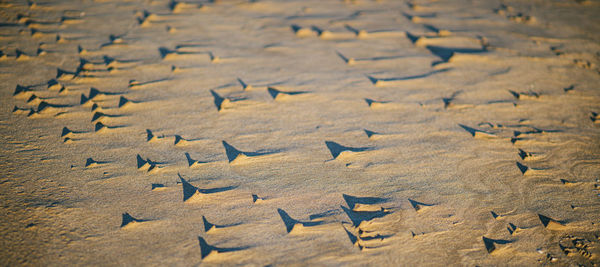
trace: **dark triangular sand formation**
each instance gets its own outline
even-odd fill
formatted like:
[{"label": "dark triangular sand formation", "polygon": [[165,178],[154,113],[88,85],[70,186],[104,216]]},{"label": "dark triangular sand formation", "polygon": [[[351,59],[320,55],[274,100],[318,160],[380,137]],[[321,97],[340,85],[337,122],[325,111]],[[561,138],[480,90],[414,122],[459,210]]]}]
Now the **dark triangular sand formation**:
[{"label": "dark triangular sand formation", "polygon": [[80,101],[80,105],[89,105],[94,104],[92,100],[83,94],[81,94]]},{"label": "dark triangular sand formation", "polygon": [[97,161],[91,158],[89,158],[86,160],[85,167],[95,167],[99,165],[109,163],[106,161]]},{"label": "dark triangular sand formation", "polygon": [[360,238],[356,235],[355,235],[349,231],[344,227],[342,226],[344,229],[352,244],[357,247],[361,250],[363,249],[363,246],[361,245]]},{"label": "dark triangular sand formation", "polygon": [[164,184],[156,183],[152,183],[151,186],[151,190],[155,190],[165,188],[165,185]]},{"label": "dark triangular sand formation", "polygon": [[507,227],[507,229],[511,235],[513,235],[517,233],[517,232],[521,230],[522,229],[518,227],[512,223],[509,223]]},{"label": "dark triangular sand formation", "polygon": [[222,97],[212,90],[210,90],[211,93],[214,99],[214,103],[218,110],[219,111],[221,111],[224,107],[224,105],[230,103],[230,100],[226,98]]},{"label": "dark triangular sand formation", "polygon": [[158,163],[159,165],[159,162],[155,162],[149,159],[148,158],[144,159],[138,154],[139,155],[136,155],[137,168],[140,170],[145,170],[148,172],[150,172],[159,168]]},{"label": "dark triangular sand formation", "polygon": [[275,101],[283,95],[291,96],[296,95],[305,94],[309,92],[303,91],[282,91],[272,87],[269,87],[267,88],[268,92]]},{"label": "dark triangular sand formation", "polygon": [[255,203],[261,203],[266,199],[263,197],[259,197],[258,195],[254,194],[252,194],[252,202]]},{"label": "dark triangular sand formation", "polygon": [[147,138],[146,136],[146,141],[149,142],[156,140],[157,138],[152,132],[151,130],[147,129],[146,128],[146,132]]},{"label": "dark triangular sand formation", "polygon": [[99,96],[112,96],[125,94],[121,92],[110,92],[100,91],[99,89],[92,87],[91,86],[88,96],[89,99],[93,99]]},{"label": "dark triangular sand formation", "polygon": [[168,60],[173,58],[179,55],[194,55],[207,54],[204,52],[181,52],[177,50],[175,50],[169,49],[165,47],[160,47],[159,49],[159,53],[162,59],[164,60]]},{"label": "dark triangular sand formation", "polygon": [[421,210],[422,208],[426,207],[435,206],[432,204],[428,204],[420,202],[410,199],[408,199],[408,200],[411,205],[417,212]]},{"label": "dark triangular sand formation", "polygon": [[178,177],[179,177],[182,184],[183,194],[183,200],[184,202],[189,200],[196,195],[201,195],[217,193],[231,190],[236,188],[235,186],[221,187],[217,188],[205,189],[201,189],[195,186],[194,186],[188,182],[178,173]]},{"label": "dark triangular sand formation", "polygon": [[66,127],[64,127],[61,134],[61,137],[64,137],[69,135],[73,133],[71,130]]},{"label": "dark triangular sand formation", "polygon": [[145,161],[139,154],[136,157],[137,164],[137,168],[140,169],[144,167],[149,165],[146,159]]},{"label": "dark triangular sand formation", "polygon": [[204,231],[208,233],[209,232],[218,229],[226,228],[235,226],[240,225],[240,223],[224,225],[219,225],[208,222],[208,220],[204,217],[206,216],[202,216]]},{"label": "dark triangular sand formation", "polygon": [[159,53],[162,59],[165,59],[168,55],[175,54],[176,54],[176,51],[169,49],[165,47],[160,47],[159,49]]},{"label": "dark triangular sand formation", "polygon": [[188,165],[190,168],[199,166],[201,164],[207,162],[204,162],[192,159],[189,153],[186,152],[185,154],[188,164]]},{"label": "dark triangular sand formation", "polygon": [[480,130],[469,127],[462,124],[458,124],[459,126],[476,138],[493,138],[497,137],[496,135]]},{"label": "dark triangular sand formation", "polygon": [[299,37],[305,37],[311,35],[313,35],[313,31],[309,28],[304,28],[298,25],[294,24],[293,23],[290,27],[295,34]]},{"label": "dark triangular sand formation", "polygon": [[324,224],[325,223],[321,221],[313,222],[304,222],[296,220],[291,217],[283,210],[278,208],[277,210],[286,228],[287,233],[289,233],[296,229],[303,227],[310,227]]},{"label": "dark triangular sand formation", "polygon": [[539,214],[538,215],[538,216],[542,224],[546,229],[553,230],[562,230],[566,229],[564,222],[558,221],[549,217]]},{"label": "dark triangular sand formation", "polygon": [[126,116],[124,115],[106,114],[107,113],[99,112],[94,112],[92,117],[91,122],[93,122],[103,118],[114,118]]},{"label": "dark triangular sand formation", "polygon": [[260,151],[256,152],[247,152],[239,150],[234,147],[226,142],[227,141],[222,141],[229,163],[231,163],[242,158],[253,157],[261,156],[275,153],[277,153],[273,151],[271,152],[264,152]]},{"label": "dark triangular sand formation", "polygon": [[505,240],[494,239],[486,238],[485,235],[482,239],[487,252],[490,253],[491,253],[497,249],[496,246],[498,244],[506,244],[511,243],[511,241]]},{"label": "dark triangular sand formation", "polygon": [[214,246],[208,244],[205,239],[199,236],[198,239],[201,252],[201,258],[203,259],[209,256],[210,255],[215,255],[215,254],[231,252],[247,249],[247,247],[240,247],[226,248],[222,248]]},{"label": "dark triangular sand formation", "polygon": [[184,202],[191,198],[194,194],[198,193],[198,188],[194,186],[189,183],[178,174],[182,184],[183,192],[183,200]]},{"label": "dark triangular sand formation", "polygon": [[17,106],[14,106],[12,112],[16,114],[26,114],[30,112],[31,108],[21,108]]},{"label": "dark triangular sand formation", "polygon": [[88,158],[86,161],[85,167],[89,167],[95,165],[96,163],[96,161],[91,158]]},{"label": "dark triangular sand formation", "polygon": [[58,109],[71,107],[71,105],[66,105],[52,104],[45,101],[40,101],[37,107],[37,112],[39,113],[49,111],[55,111]]},{"label": "dark triangular sand formation", "polygon": [[[108,130],[112,130],[127,127],[124,125],[108,126],[104,124],[101,122],[97,122],[95,125],[95,132],[103,132]],[[116,115],[119,116],[121,115]]]},{"label": "dark triangular sand formation", "polygon": [[383,86],[392,85],[395,83],[420,79],[426,78],[435,74],[446,72],[450,70],[449,68],[444,68],[446,69],[441,69],[422,74],[410,76],[397,77],[387,78],[377,78],[370,76],[367,75],[367,77],[371,82],[371,83],[377,87]]},{"label": "dark triangular sand formation", "polygon": [[478,54],[483,53],[488,51],[485,47],[481,48],[458,48],[446,47],[429,45],[425,47],[433,54],[437,56],[441,59],[441,62],[449,62],[452,57],[453,56],[457,53],[466,54]]},{"label": "dark triangular sand formation", "polygon": [[125,106],[130,103],[132,102],[126,98],[122,96],[119,99],[118,107],[120,108]]},{"label": "dark triangular sand formation", "polygon": [[120,227],[122,228],[128,226],[128,225],[138,223],[147,221],[148,220],[137,219],[132,216],[128,213],[123,213],[122,216],[122,223]]},{"label": "dark triangular sand formation", "polygon": [[390,103],[389,101],[379,101],[367,98],[364,98],[365,102],[369,105],[368,106],[373,108],[382,106],[382,105]]},{"label": "dark triangular sand formation", "polygon": [[528,166],[524,165],[519,162],[516,162],[516,164],[518,168],[523,175],[527,174],[530,170],[530,168]]},{"label": "dark triangular sand formation", "polygon": [[325,143],[331,154],[334,160],[335,159],[341,154],[341,153],[346,151],[353,152],[361,152],[371,150],[374,148],[366,147],[348,147],[344,146],[332,141],[325,141]]},{"label": "dark triangular sand formation", "polygon": [[78,72],[71,72],[58,68],[57,69],[57,73],[55,79],[65,79],[67,80],[72,79],[78,76]]},{"label": "dark triangular sand formation", "polygon": [[21,60],[28,59],[31,57],[28,55],[23,51],[19,49],[17,49],[15,50],[16,58],[17,60]]},{"label": "dark triangular sand formation", "polygon": [[502,216],[493,211],[491,211],[491,214],[493,218],[498,220],[503,218]]},{"label": "dark triangular sand formation", "polygon": [[370,138],[380,134],[380,133],[372,131],[365,129],[363,129],[368,138]]},{"label": "dark triangular sand formation", "polygon": [[50,90],[62,92],[66,89],[64,85],[60,83],[55,79],[50,79],[47,83],[47,89]]},{"label": "dark triangular sand formation", "polygon": [[32,108],[23,108],[16,106],[14,106],[12,112],[16,114],[28,114],[29,117],[32,113],[35,113],[35,110]]},{"label": "dark triangular sand formation", "polygon": [[[417,42],[420,37],[420,36],[415,35],[409,32],[406,32],[405,34],[408,39],[414,44]],[[411,19],[414,17],[406,14],[405,15],[407,18]]]},{"label": "dark triangular sand formation", "polygon": [[205,217],[206,216],[202,216],[203,224],[205,233],[206,232],[207,232],[211,230],[216,228],[216,225],[213,224],[209,222],[208,221]]},{"label": "dark triangular sand formation", "polygon": [[179,135],[175,135],[174,145],[182,145],[188,143],[186,142],[188,141]]},{"label": "dark triangular sand formation", "polygon": [[31,105],[32,104],[38,104],[42,101],[41,98],[34,94],[30,94],[32,95],[26,100],[27,103]]},{"label": "dark triangular sand formation", "polygon": [[290,217],[284,210],[280,209],[279,209],[277,210],[280,216],[283,221],[286,228],[286,232],[289,233],[293,230],[294,226],[300,222]]},{"label": "dark triangular sand formation", "polygon": [[17,85],[13,94],[13,96],[18,96],[23,95],[27,92],[30,92],[34,90],[30,87],[25,86]]},{"label": "dark triangular sand formation", "polygon": [[243,156],[244,154],[242,151],[238,150],[234,147],[229,144],[225,141],[222,141],[222,143],[225,149],[227,157],[230,163],[232,162],[240,156]]},{"label": "dark triangular sand formation", "polygon": [[189,139],[183,138],[183,137],[179,135],[175,135],[174,141],[174,145],[179,146],[183,146],[188,144],[191,143],[202,140],[203,139]]},{"label": "dark triangular sand formation", "polygon": [[530,159],[533,155],[532,154],[521,149],[517,149],[519,150],[519,158],[520,156],[522,160]]}]

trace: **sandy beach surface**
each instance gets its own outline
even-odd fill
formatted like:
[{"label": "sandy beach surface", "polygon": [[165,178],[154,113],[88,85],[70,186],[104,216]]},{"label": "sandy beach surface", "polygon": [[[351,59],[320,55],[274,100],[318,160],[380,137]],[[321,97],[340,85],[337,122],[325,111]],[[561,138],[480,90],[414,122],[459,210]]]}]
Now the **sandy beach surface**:
[{"label": "sandy beach surface", "polygon": [[347,0],[224,0],[216,1],[118,0],[0,1],[0,155],[0,266],[409,266],[599,266],[600,259],[600,1],[485,0]]}]

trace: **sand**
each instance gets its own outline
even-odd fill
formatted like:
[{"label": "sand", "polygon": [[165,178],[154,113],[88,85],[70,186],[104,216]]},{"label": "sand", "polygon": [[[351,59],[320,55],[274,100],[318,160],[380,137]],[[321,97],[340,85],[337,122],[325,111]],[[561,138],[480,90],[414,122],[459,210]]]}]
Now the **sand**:
[{"label": "sand", "polygon": [[534,265],[595,266],[600,263],[600,34],[600,1],[477,1],[455,0],[423,1],[362,0],[218,1],[117,0],[49,1],[1,1],[0,6],[0,135],[1,265],[54,266],[82,265],[123,266],[343,266],[529,266]]}]

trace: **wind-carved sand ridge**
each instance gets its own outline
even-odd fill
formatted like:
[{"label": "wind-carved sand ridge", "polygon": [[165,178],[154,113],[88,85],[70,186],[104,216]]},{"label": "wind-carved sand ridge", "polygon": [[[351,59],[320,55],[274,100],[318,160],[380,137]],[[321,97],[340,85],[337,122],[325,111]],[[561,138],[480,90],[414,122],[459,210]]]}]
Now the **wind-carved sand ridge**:
[{"label": "wind-carved sand ridge", "polygon": [[183,195],[183,202],[199,202],[206,197],[212,194],[223,192],[235,189],[237,187],[233,186],[222,187],[207,189],[201,189],[189,183],[178,173],[178,175],[182,185]]},{"label": "wind-carved sand ridge", "polygon": [[189,153],[186,152],[185,154],[188,164],[188,165],[190,168],[194,168],[198,167],[204,163],[208,163],[201,161],[192,159],[192,158]]},{"label": "wind-carved sand ridge", "polygon": [[146,222],[150,220],[141,219],[137,219],[132,216],[128,213],[123,213],[122,216],[122,222],[120,227],[123,229],[127,228],[131,228],[136,226],[144,222]]},{"label": "wind-carved sand ridge", "polygon": [[600,79],[598,24],[600,5],[594,1],[438,1],[420,0],[398,1],[347,0],[341,1],[97,0],[93,1],[47,0],[0,2],[0,90],[3,109],[0,113],[0,199],[2,206],[0,261],[6,265],[64,265],[381,266],[457,265],[478,266],[594,266],[600,264],[600,95],[597,89]]},{"label": "wind-carved sand ridge", "polygon": [[216,107],[218,111],[220,111],[234,107],[236,101],[240,101],[245,100],[242,98],[238,98],[238,99],[226,97],[223,97],[214,91],[212,89],[210,92],[212,95],[214,100],[214,104]]},{"label": "wind-carved sand ridge", "polygon": [[275,100],[281,101],[282,100],[291,99],[296,98],[293,96],[298,96],[310,93],[306,91],[283,91],[273,87],[268,87],[267,89],[272,98]]},{"label": "wind-carved sand ridge", "polygon": [[483,139],[490,138],[496,138],[497,136],[492,133],[491,133],[484,131],[475,129],[461,124],[458,125],[470,134],[475,138],[485,138]]},{"label": "wind-carved sand ridge", "polygon": [[312,231],[317,231],[320,229],[317,227],[322,225],[326,222],[320,221],[301,221],[294,219],[288,215],[288,213],[278,207],[277,211],[283,222],[285,226],[286,232],[289,234],[303,234]]},{"label": "wind-carved sand ridge", "polygon": [[418,80],[429,77],[429,76],[434,75],[445,72],[451,70],[448,68],[444,69],[436,70],[423,74],[416,75],[410,76],[399,77],[385,78],[376,78],[371,76],[367,76],[371,83],[377,87],[392,86],[398,86],[404,83],[409,82],[414,82],[414,80]]},{"label": "wind-carved sand ridge", "polygon": [[204,238],[199,236],[198,238],[199,242],[200,250],[200,254],[202,259],[209,258],[214,258],[219,256],[219,254],[235,252],[235,251],[239,251],[247,249],[249,247],[226,247],[228,248],[212,246],[208,244]]},{"label": "wind-carved sand ridge", "polygon": [[[366,249],[370,250],[387,246],[383,242],[395,234],[382,234],[376,229],[372,227],[376,225],[372,222],[378,218],[382,218],[387,215],[393,212],[391,208],[384,208],[381,204],[389,205],[390,199],[375,197],[359,197],[343,194],[342,196],[349,208],[342,206],[341,207],[351,221],[352,226],[349,230],[342,221],[342,226],[348,237],[354,246],[358,247],[361,251]],[[366,227],[370,228],[370,230],[362,230]]]},{"label": "wind-carved sand ridge", "polygon": [[145,171],[149,173],[152,172],[156,172],[160,169],[163,168],[161,165],[166,163],[160,162],[156,162],[149,159],[148,158],[144,159],[138,154],[136,157],[137,165],[137,169],[143,171]]},{"label": "wind-carved sand ridge", "polygon": [[100,122],[96,122],[94,126],[94,131],[97,133],[107,133],[112,132],[118,129],[128,127],[125,125],[105,125],[104,123]]},{"label": "wind-carved sand ridge", "polygon": [[204,140],[205,139],[200,138],[194,139],[186,139],[179,135],[175,135],[174,138],[174,145],[177,146],[184,146],[192,144],[196,142]]},{"label": "wind-carved sand ridge", "polygon": [[118,108],[126,108],[138,106],[138,104],[140,104],[144,102],[131,100],[123,96],[120,96],[119,99],[118,104]]},{"label": "wind-carved sand ridge", "polygon": [[435,205],[432,204],[428,204],[420,202],[410,199],[408,199],[409,202],[414,209],[418,212],[425,208],[430,207]]},{"label": "wind-carved sand ridge", "polygon": [[325,141],[325,144],[330,152],[332,156],[332,159],[336,159],[339,157],[346,157],[353,153],[363,152],[366,151],[372,150],[375,148],[367,147],[350,147],[344,146],[332,141]]},{"label": "wind-carved sand ridge", "polygon": [[89,158],[86,160],[85,167],[87,168],[91,168],[110,163],[109,161],[98,161],[91,158]]},{"label": "wind-carved sand ridge", "polygon": [[345,55],[338,51],[336,51],[336,53],[346,64],[351,65],[362,64],[386,61],[396,60],[406,58],[406,56],[390,56],[370,57],[362,58],[346,57]]},{"label": "wind-carved sand ridge", "polygon": [[225,141],[222,141],[222,144],[225,149],[225,153],[230,164],[241,163],[247,162],[255,158],[266,157],[264,156],[272,155],[277,153],[277,151],[265,151],[247,152],[239,150],[234,147]]},{"label": "wind-carved sand ridge", "polygon": [[242,223],[238,223],[223,225],[219,225],[208,222],[208,220],[204,217],[206,216],[202,216],[202,217],[204,228],[205,233],[211,233],[216,231],[219,229],[223,229],[239,225]]},{"label": "wind-carved sand ridge", "polygon": [[263,203],[266,199],[267,198],[261,197],[260,196],[256,194],[252,194],[252,201],[254,204],[258,204]]}]

